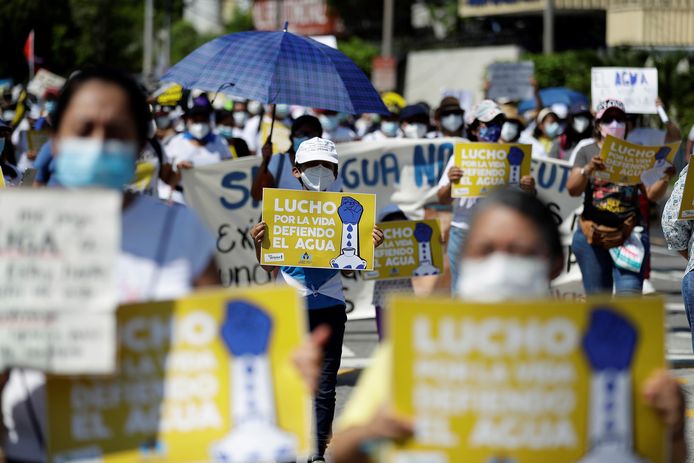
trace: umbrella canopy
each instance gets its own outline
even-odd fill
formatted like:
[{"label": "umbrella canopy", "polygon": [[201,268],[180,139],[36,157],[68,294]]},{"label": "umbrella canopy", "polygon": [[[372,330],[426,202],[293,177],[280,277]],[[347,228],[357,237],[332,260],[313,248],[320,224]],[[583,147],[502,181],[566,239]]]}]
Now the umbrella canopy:
[{"label": "umbrella canopy", "polygon": [[344,53],[309,38],[286,32],[251,31],[231,34],[219,37],[201,46],[171,68],[160,80],[176,82],[187,88],[196,88],[213,92],[220,91],[228,95],[256,100],[265,103],[283,103],[331,110],[353,114],[368,113],[389,114],[377,92],[362,71]]},{"label": "umbrella canopy", "polygon": [[[540,95],[544,106],[547,107],[557,103],[564,104],[570,108],[575,105],[582,104],[589,106],[589,100],[585,95],[577,91],[564,87],[553,87],[540,90]],[[518,107],[518,111],[522,113],[535,107],[535,99],[529,99],[521,102]]]}]

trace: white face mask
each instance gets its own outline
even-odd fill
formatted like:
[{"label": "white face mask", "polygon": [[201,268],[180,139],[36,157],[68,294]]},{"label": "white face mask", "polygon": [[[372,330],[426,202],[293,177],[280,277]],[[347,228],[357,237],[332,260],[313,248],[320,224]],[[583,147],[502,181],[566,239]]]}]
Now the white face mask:
[{"label": "white face mask", "polygon": [[422,138],[425,136],[427,129],[426,125],[421,123],[410,123],[403,126],[403,131],[406,138]]},{"label": "white face mask", "polygon": [[590,124],[590,120],[587,117],[581,116],[574,118],[572,124],[574,130],[578,133],[582,133],[587,129]]},{"label": "white face mask", "polygon": [[458,114],[450,114],[441,118],[441,126],[445,129],[450,132],[455,132],[459,130],[462,125],[463,121],[462,115]]},{"label": "white face mask", "polygon": [[233,116],[234,122],[237,127],[243,127],[245,124],[248,118],[248,114],[244,111],[235,111],[237,112],[233,112]]},{"label": "white face mask", "polygon": [[304,170],[301,174],[301,179],[304,186],[311,191],[326,191],[335,180],[335,176],[333,170],[321,165],[317,166],[311,167]]},{"label": "white face mask", "polygon": [[528,257],[496,252],[487,257],[479,259],[463,259],[461,272],[457,282],[457,289],[458,297],[467,300],[494,302],[513,299],[529,299],[546,297],[549,293],[549,265],[546,259],[535,257]]},{"label": "white face mask", "polygon": [[188,131],[195,139],[201,140],[207,136],[210,132],[211,128],[209,123],[193,123],[188,125]]},{"label": "white face mask", "polygon": [[502,127],[500,136],[502,141],[507,142],[511,142],[515,140],[518,134],[518,125],[514,123],[505,122]]},{"label": "white face mask", "polygon": [[254,115],[258,115],[260,112],[262,108],[261,103],[253,100],[248,102],[247,107],[249,114]]}]

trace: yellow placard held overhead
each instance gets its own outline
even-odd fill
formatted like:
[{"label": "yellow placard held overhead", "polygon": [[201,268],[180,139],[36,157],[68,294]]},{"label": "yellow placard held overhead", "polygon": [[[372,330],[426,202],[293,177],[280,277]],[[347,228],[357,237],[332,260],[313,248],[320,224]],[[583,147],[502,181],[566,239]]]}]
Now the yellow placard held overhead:
[{"label": "yellow placard held overhead", "polygon": [[51,462],[82,460],[113,462],[165,461],[170,462],[215,461],[295,461],[312,451],[311,423],[311,401],[308,388],[291,359],[301,343],[306,329],[305,312],[295,291],[287,287],[205,292],[172,302],[156,302],[120,307],[118,314],[120,372],[114,376],[71,378],[47,377],[48,455]]},{"label": "yellow placard held overhead", "polygon": [[443,273],[443,251],[438,220],[422,220],[420,221],[397,221],[380,223],[379,227],[384,231],[384,242],[375,252],[374,270],[364,273],[365,279],[388,279],[409,278],[415,276],[439,275]]},{"label": "yellow placard held overhead", "polygon": [[649,376],[665,367],[664,346],[664,308],[662,299],[597,299],[590,302],[537,301],[520,303],[508,302],[492,304],[401,297],[391,300],[389,332],[392,338],[392,396],[396,412],[414,419],[417,434],[402,446],[388,448],[386,461],[553,463],[631,461],[666,462],[666,426],[655,410],[647,406],[640,392]]},{"label": "yellow placard held overhead", "polygon": [[374,249],[372,234],[375,221],[375,211],[376,195],[370,194],[315,192],[266,188],[263,193],[263,220],[268,224],[261,252],[261,264],[266,265],[361,270],[372,270],[374,263]]},{"label": "yellow placard held overhead", "polygon": [[694,169],[688,169],[681,201],[679,214],[678,218],[681,220],[690,220],[694,219]]},{"label": "yellow placard held overhead", "polygon": [[271,118],[264,118],[261,123],[260,134],[260,142],[261,146],[265,143],[270,133],[272,127],[272,136],[271,140],[273,154],[288,152],[292,144],[290,136],[291,136],[291,132],[289,128],[281,122],[276,120],[273,128]]},{"label": "yellow placard held overhead", "polygon": [[522,177],[530,174],[531,162],[531,145],[515,144],[483,143],[473,143],[465,142],[456,144],[454,165],[462,169],[463,175],[459,182],[452,184],[452,197],[476,197],[485,196],[498,187],[511,184],[519,184]]},{"label": "yellow placard held overhead", "polygon": [[605,164],[605,170],[595,172],[594,176],[598,179],[618,184],[631,185],[642,183],[642,176],[655,176],[657,181],[669,164],[665,163],[672,163],[681,143],[674,143],[662,146],[643,146],[631,143],[608,135],[603,144],[600,155]]}]

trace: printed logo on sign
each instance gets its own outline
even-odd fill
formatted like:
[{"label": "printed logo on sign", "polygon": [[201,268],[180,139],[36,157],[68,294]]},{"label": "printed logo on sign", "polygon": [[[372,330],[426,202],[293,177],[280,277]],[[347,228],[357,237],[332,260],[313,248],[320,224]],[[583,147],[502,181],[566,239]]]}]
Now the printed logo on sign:
[{"label": "printed logo on sign", "polygon": [[282,253],[273,253],[271,254],[266,254],[265,257],[265,261],[268,262],[283,262],[284,260],[284,254]]},{"label": "printed logo on sign", "polygon": [[694,210],[683,210],[681,214],[683,218],[687,218],[694,217]]},{"label": "printed logo on sign", "polygon": [[312,259],[311,255],[306,252],[301,256],[299,263],[302,264],[309,263],[313,260]]}]

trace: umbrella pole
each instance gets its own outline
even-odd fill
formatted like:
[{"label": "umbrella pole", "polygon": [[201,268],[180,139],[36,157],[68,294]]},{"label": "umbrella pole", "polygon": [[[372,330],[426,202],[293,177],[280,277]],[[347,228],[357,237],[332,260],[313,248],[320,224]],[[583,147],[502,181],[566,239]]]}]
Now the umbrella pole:
[{"label": "umbrella pole", "polygon": [[272,106],[271,123],[270,132],[266,141],[266,143],[270,142],[271,143],[274,127],[276,110],[276,104],[273,104]]}]

